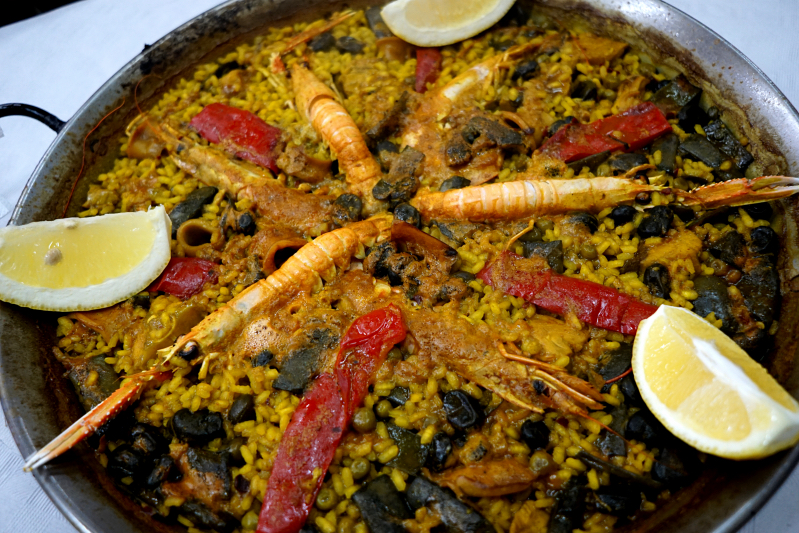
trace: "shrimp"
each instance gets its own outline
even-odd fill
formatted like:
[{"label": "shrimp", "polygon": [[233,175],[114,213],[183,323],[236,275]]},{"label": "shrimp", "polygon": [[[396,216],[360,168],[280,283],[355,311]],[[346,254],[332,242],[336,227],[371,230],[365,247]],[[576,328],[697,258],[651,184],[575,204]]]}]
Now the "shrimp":
[{"label": "shrimp", "polygon": [[27,459],[24,468],[29,470],[45,464],[66,451],[92,434],[100,427],[138,399],[145,387],[152,383],[169,379],[175,369],[186,364],[173,365],[171,359],[176,354],[193,365],[201,363],[200,376],[204,375],[211,359],[237,338],[237,334],[254,318],[277,308],[297,294],[316,292],[322,287],[322,280],[330,280],[336,277],[336,269],[346,269],[353,257],[364,258],[364,247],[370,247],[389,238],[393,216],[381,215],[325,234],[304,246],[269,277],[254,284],[216,311],[209,315],[171,347],[159,351],[162,360],[150,370],[127,377],[120,388],[74,423],[47,445]]},{"label": "shrimp", "polygon": [[553,180],[529,180],[488,184],[440,192],[418,195],[410,203],[418,209],[424,221],[447,219],[478,221],[490,221],[513,220],[533,216],[551,215],[578,210],[596,212],[626,202],[631,202],[640,194],[648,195],[657,191],[675,195],[683,205],[698,205],[708,209],[724,206],[737,206],[783,198],[799,192],[799,178],[775,176],[767,176],[750,180],[744,179],[733,180],[701,187],[688,192],[648,185],[622,178],[585,178]]},{"label": "shrimp", "polygon": [[346,175],[346,181],[351,192],[361,197],[364,204],[364,213],[368,215],[376,213],[381,205],[372,195],[372,189],[382,176],[380,166],[371,154],[359,129],[344,107],[340,104],[332,90],[320,80],[305,66],[296,63],[291,69],[291,75],[295,96],[295,103],[300,113],[315,129],[337,154],[340,168]]}]

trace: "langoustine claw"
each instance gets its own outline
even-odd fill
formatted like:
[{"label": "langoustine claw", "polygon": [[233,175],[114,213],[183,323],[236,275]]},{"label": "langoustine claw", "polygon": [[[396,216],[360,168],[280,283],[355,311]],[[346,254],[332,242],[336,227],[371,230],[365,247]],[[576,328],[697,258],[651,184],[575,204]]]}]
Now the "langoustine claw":
[{"label": "langoustine claw", "polygon": [[686,193],[679,193],[678,195],[686,205],[701,205],[705,210],[724,206],[738,206],[784,198],[799,192],[799,178],[782,176],[764,176],[752,179],[736,179],[703,186]]}]

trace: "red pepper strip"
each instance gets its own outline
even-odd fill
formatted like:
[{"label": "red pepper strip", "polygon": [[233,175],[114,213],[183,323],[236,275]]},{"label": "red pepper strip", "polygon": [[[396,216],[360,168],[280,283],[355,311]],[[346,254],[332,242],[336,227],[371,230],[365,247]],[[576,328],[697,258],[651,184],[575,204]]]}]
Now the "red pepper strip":
[{"label": "red pepper strip", "polygon": [[172,257],[163,273],[146,289],[151,292],[158,291],[174,295],[184,300],[201,291],[205,283],[210,281],[215,284],[218,275],[215,270],[216,264],[207,260],[188,257]]},{"label": "red pepper strip", "polygon": [[209,142],[219,144],[226,150],[241,158],[271,170],[275,173],[279,172],[276,162],[275,149],[280,139],[282,131],[278,128],[268,124],[251,112],[218,103],[214,103],[207,106],[191,120],[190,125]]},{"label": "red pepper strip", "polygon": [[325,474],[355,410],[362,402],[375,371],[384,361],[391,348],[405,338],[406,331],[400,310],[394,304],[369,313],[355,320],[342,339],[336,363],[335,375],[322,374],[316,378],[311,388],[303,397],[283,435],[270,477],[258,523],[257,533],[296,533],[302,528],[324,480]]},{"label": "red pepper strip", "polygon": [[436,81],[439,76],[442,56],[438,48],[417,48],[416,52],[417,60],[415,75],[415,91],[419,93],[426,93],[428,84]]},{"label": "red pepper strip", "polygon": [[673,130],[664,115],[652,102],[644,102],[621,113],[587,124],[570,124],[562,127],[542,145],[541,150],[543,154],[551,156],[568,163],[608,150],[618,150],[633,151],[647,145],[656,138]]},{"label": "red pepper strip", "polygon": [[649,317],[657,310],[657,306],[643,303],[615,289],[596,283],[560,275],[549,269],[531,269],[527,260],[515,254],[505,251],[494,262],[480,272],[477,277],[494,288],[523,299],[551,312],[563,315],[571,311],[575,313],[580,320],[597,327],[626,334],[634,335],[641,320]]}]

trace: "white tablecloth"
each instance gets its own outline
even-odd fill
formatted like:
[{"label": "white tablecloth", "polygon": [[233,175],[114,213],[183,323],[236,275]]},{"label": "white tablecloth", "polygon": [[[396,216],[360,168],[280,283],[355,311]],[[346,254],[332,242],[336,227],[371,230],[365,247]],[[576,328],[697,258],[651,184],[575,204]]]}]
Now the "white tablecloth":
[{"label": "white tablecloth", "polygon": [[[0,29],[0,103],[21,102],[39,106],[67,120],[92,93],[148,43],[152,43],[179,25],[217,4],[217,0],[86,0]],[[759,66],[795,104],[799,104],[799,74],[796,66],[799,62],[799,0],[669,0],[675,5],[721,34]],[[50,502],[31,475],[22,472],[22,460],[5,422],[0,415],[0,532],[31,533],[71,532],[75,530]],[[46,127],[30,119],[11,117],[0,121],[4,136],[0,137],[0,224],[5,225],[26,181],[55,135]],[[769,503],[741,529],[746,533],[763,532],[778,533],[799,531],[799,509],[795,496],[799,490],[799,471],[795,471]]]}]

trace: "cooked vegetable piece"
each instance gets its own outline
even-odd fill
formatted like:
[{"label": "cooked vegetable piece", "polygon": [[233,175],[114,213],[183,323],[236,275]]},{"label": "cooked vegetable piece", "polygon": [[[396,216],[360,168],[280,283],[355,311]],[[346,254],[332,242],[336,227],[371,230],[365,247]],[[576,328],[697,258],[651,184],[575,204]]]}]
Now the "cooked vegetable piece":
[{"label": "cooked vegetable piece", "polygon": [[228,420],[233,424],[237,424],[246,420],[255,419],[255,404],[254,397],[250,394],[241,394],[232,403],[227,415]]},{"label": "cooked vegetable piece", "polygon": [[426,93],[428,83],[433,83],[437,80],[440,71],[442,58],[441,53],[438,48],[417,48],[416,55],[417,61],[416,66],[415,89],[416,93]]},{"label": "cooked vegetable piece", "polygon": [[733,230],[726,233],[714,242],[710,244],[707,249],[713,256],[718,258],[732,266],[732,267],[741,266],[745,260],[746,245],[742,236],[738,232]]},{"label": "cooked vegetable piece", "polygon": [[734,329],[734,322],[731,304],[727,290],[727,285],[723,279],[715,276],[700,276],[694,279],[694,290],[698,293],[699,297],[692,302],[694,307],[693,311],[699,316],[704,318],[713,312],[715,319],[723,321],[722,331],[728,334],[732,333]]},{"label": "cooked vegetable piece", "polygon": [[720,151],[704,136],[695,133],[690,135],[680,144],[678,152],[682,157],[701,162],[714,169],[718,169],[724,161],[724,158]]},{"label": "cooked vegetable piece", "polygon": [[459,500],[451,490],[441,487],[422,477],[417,477],[407,486],[406,495],[411,508],[415,510],[427,506],[437,515],[441,518],[442,523],[448,533],[494,533],[495,529],[490,523],[474,509]]},{"label": "cooked vegetable piece", "polygon": [[429,452],[426,466],[434,471],[441,471],[444,467],[453,449],[452,443],[450,437],[444,432],[438,432],[433,437],[432,441],[429,446]]},{"label": "cooked vegetable piece", "polygon": [[722,121],[717,119],[712,121],[703,127],[708,139],[724,154],[732,159],[738,170],[742,172],[754,161],[753,157],[732,133]]},{"label": "cooked vegetable piece", "polygon": [[679,137],[672,133],[664,136],[654,141],[651,148],[651,153],[660,152],[660,162],[656,165],[659,170],[663,170],[670,173],[674,173],[676,169],[676,157],[679,146]]},{"label": "cooked vegetable piece", "polygon": [[667,299],[671,290],[671,282],[669,273],[666,267],[658,263],[654,263],[646,268],[644,272],[643,279],[644,284],[648,286],[652,295],[661,298]]},{"label": "cooked vegetable piece", "polygon": [[360,41],[350,36],[342,36],[336,40],[335,45],[341,52],[346,53],[354,54],[358,54],[364,49],[364,44]]},{"label": "cooked vegetable piece", "polygon": [[268,124],[251,112],[218,103],[214,103],[207,106],[191,120],[190,125],[207,140],[213,143],[221,145],[225,150],[241,158],[268,169],[275,173],[279,172],[276,161],[277,157],[277,148],[280,142],[282,131],[278,128]]},{"label": "cooked vegetable piece", "polygon": [[364,520],[370,531],[376,531],[388,533],[405,533],[406,529],[402,525],[401,521],[413,517],[402,495],[396,488],[390,477],[384,475],[376,478],[359,489],[352,497],[352,501],[357,505]]},{"label": "cooked vegetable piece", "polygon": [[648,489],[661,490],[662,484],[656,481],[616,466],[609,462],[605,461],[582,450],[577,453],[576,457],[587,465],[600,471],[605,472],[626,482],[638,485],[645,490]]},{"label": "cooked vegetable piece", "polygon": [[223,418],[221,414],[217,412],[212,412],[206,409],[202,409],[195,412],[185,408],[176,412],[171,421],[171,428],[177,438],[182,441],[190,444],[201,445],[205,444],[216,438],[220,438],[225,436]]},{"label": "cooked vegetable piece", "polygon": [[[258,522],[258,533],[287,533],[297,531],[305,521],[324,480],[324,475],[333,458],[336,449],[356,409],[362,402],[375,371],[383,363],[389,350],[405,338],[405,328],[401,313],[397,307],[392,305],[370,312],[355,320],[342,338],[336,361],[335,375],[327,373],[318,376],[300,403],[283,435],[273,467]],[[314,478],[314,469],[318,469],[323,473]]]},{"label": "cooked vegetable piece", "polygon": [[751,269],[746,270],[737,286],[744,298],[746,305],[753,317],[769,326],[776,316],[779,291],[779,276],[773,266],[767,261],[761,258]]},{"label": "cooked vegetable piece", "polygon": [[655,92],[651,98],[651,102],[658,106],[665,115],[670,118],[676,116],[681,109],[698,101],[702,91],[698,88],[693,86],[682,74]]},{"label": "cooked vegetable piece", "polygon": [[611,153],[609,149],[602,152],[579,159],[568,163],[568,167],[572,169],[577,173],[581,171],[583,167],[588,167],[591,172],[595,172],[599,166],[609,158]]},{"label": "cooked vegetable piece", "polygon": [[600,361],[602,365],[599,370],[599,374],[607,381],[617,377],[621,375],[625,372],[630,369],[632,356],[632,344],[626,343],[620,343],[619,347],[607,352],[601,356]]},{"label": "cooked vegetable piece", "polygon": [[421,225],[421,217],[419,211],[414,207],[407,203],[402,203],[397,206],[394,211],[394,215],[397,220],[405,222],[417,228]]},{"label": "cooked vegetable piece", "polygon": [[590,234],[594,234],[597,230],[599,226],[599,222],[595,216],[586,212],[578,212],[569,216],[565,221],[565,223],[575,225],[580,225],[587,229]]},{"label": "cooked vegetable piece", "polygon": [[636,153],[621,153],[612,156],[607,162],[607,163],[614,172],[614,175],[624,174],[636,167],[648,164],[648,159],[645,155]]},{"label": "cooked vegetable piece", "polygon": [[186,257],[172,257],[166,268],[147,290],[151,292],[159,291],[174,295],[184,300],[201,291],[206,282],[216,283],[217,275],[215,270],[216,264],[203,259]]},{"label": "cooked vegetable piece", "polygon": [[381,15],[381,6],[373,6],[365,10],[365,15],[370,28],[378,39],[394,36],[393,34],[385,23]]},{"label": "cooked vegetable piece", "polygon": [[477,277],[494,288],[523,299],[543,308],[562,315],[572,310],[583,321],[595,326],[627,334],[635,334],[640,321],[650,316],[657,310],[656,306],[645,304],[614,289],[595,283],[557,274],[540,263],[544,260],[525,259],[507,251],[500,254],[495,261],[481,271]]},{"label": "cooked vegetable piece", "polygon": [[522,242],[524,257],[528,258],[536,256],[546,259],[548,266],[559,274],[563,273],[565,268],[563,263],[564,258],[562,242],[561,240],[546,242]]},{"label": "cooked vegetable piece", "polygon": [[399,449],[398,455],[387,463],[388,466],[398,469],[408,474],[416,475],[426,463],[429,451],[429,446],[421,444],[421,439],[417,433],[405,429],[389,423],[387,428],[389,435]]},{"label": "cooked vegetable piece", "polygon": [[661,111],[650,102],[646,102],[633,107],[622,113],[598,120],[589,124],[568,124],[562,127],[540,147],[542,153],[561,160],[567,163],[609,150],[634,151],[649,144],[658,137],[673,130]]}]

